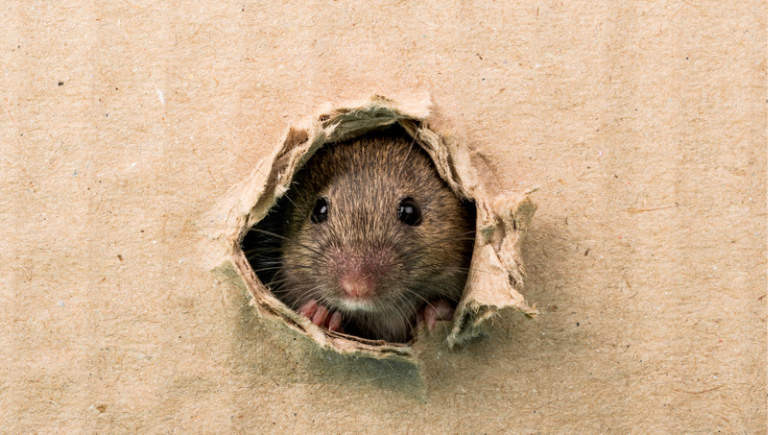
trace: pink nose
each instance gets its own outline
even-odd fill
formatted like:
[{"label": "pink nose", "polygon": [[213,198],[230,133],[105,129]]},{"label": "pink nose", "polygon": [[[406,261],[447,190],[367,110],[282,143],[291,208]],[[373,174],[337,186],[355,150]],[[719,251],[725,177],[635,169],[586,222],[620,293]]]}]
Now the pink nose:
[{"label": "pink nose", "polygon": [[369,277],[362,277],[353,273],[349,273],[340,278],[340,287],[349,295],[356,298],[363,297],[372,291],[373,285],[372,279]]}]

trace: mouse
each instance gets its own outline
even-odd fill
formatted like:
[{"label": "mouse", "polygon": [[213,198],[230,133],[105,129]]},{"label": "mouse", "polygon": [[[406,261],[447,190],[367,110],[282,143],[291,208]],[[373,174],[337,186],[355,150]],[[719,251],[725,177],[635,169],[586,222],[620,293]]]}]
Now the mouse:
[{"label": "mouse", "polygon": [[278,299],[322,328],[368,339],[392,342],[406,342],[412,339],[418,326],[424,323],[431,332],[438,320],[450,320],[464,291],[475,237],[473,203],[459,199],[440,176],[429,155],[403,129],[391,128],[385,131],[342,142],[327,144],[320,148],[295,175],[289,189],[270,214],[250,231],[246,253],[257,274]]}]

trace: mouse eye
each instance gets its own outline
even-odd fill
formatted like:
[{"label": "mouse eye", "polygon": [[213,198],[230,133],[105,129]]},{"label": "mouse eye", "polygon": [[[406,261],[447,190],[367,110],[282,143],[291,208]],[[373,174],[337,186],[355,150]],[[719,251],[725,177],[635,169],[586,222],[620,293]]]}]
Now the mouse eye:
[{"label": "mouse eye", "polygon": [[320,223],[325,222],[328,218],[328,213],[329,207],[326,199],[321,197],[322,198],[318,198],[313,209],[311,217],[312,222],[316,223]]},{"label": "mouse eye", "polygon": [[415,226],[419,225],[421,222],[421,212],[419,206],[414,199],[410,197],[405,197],[407,198],[402,199],[399,205],[398,210],[398,216],[401,222],[405,223],[406,225]]}]

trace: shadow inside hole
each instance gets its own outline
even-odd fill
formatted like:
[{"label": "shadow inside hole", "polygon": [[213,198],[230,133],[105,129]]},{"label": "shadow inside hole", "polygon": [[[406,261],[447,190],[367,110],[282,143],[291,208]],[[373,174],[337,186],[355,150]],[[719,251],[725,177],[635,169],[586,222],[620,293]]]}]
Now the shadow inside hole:
[{"label": "shadow inside hole", "polygon": [[254,226],[244,237],[241,246],[247,259],[260,281],[271,291],[275,285],[275,279],[281,266],[281,256],[282,238],[285,231],[286,220],[289,204],[289,197],[284,195],[270,210],[268,215]]},{"label": "shadow inside hole", "polygon": [[[292,185],[292,189],[282,196],[272,208],[266,217],[256,224],[243,238],[241,246],[249,263],[260,281],[280,300],[288,305],[283,292],[280,271],[282,264],[281,253],[285,243],[286,226],[288,225],[288,215],[291,211],[292,204],[291,195],[297,187]],[[469,227],[473,233],[465,235],[467,240],[462,242],[467,253],[467,259],[463,267],[469,272],[474,244],[476,215],[476,207],[473,201],[462,201]],[[434,163],[426,152],[399,126],[394,126],[389,128],[366,134],[367,137],[386,138],[403,138],[412,143],[413,148],[411,152],[421,153],[433,167]],[[344,326],[347,334],[373,339],[377,339],[381,337],[366,336],[355,329],[354,324],[348,324]],[[409,342],[414,338],[412,334],[402,342]],[[459,301],[451,301],[454,310]],[[326,146],[334,146],[337,144],[327,144]]]}]

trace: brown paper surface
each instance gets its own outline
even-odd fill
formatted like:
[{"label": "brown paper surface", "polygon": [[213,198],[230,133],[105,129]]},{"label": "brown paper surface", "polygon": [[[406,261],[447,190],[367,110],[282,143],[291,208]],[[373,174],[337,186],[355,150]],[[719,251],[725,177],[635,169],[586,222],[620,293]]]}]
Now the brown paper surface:
[{"label": "brown paper surface", "polygon": [[[326,2],[289,3],[171,2],[5,2],[0,24],[0,433],[684,433],[766,433],[766,302],[766,2],[739,3],[685,2]],[[274,319],[259,315],[233,274],[211,272],[217,241],[207,230],[230,216],[210,214],[260,162],[268,161],[285,132],[327,101],[333,107],[374,94],[402,103],[424,94],[432,100],[429,128],[462,144],[493,209],[526,213],[503,200],[539,187],[533,197],[538,207],[518,254],[497,257],[499,268],[525,263],[524,300],[540,313],[533,319],[509,309],[488,317],[488,308],[510,299],[469,306],[466,326],[483,319],[488,338],[448,349],[449,325],[421,337],[411,352],[421,363],[357,358],[313,345],[299,332],[274,335]],[[480,254],[492,259],[493,242],[515,243],[492,238]]]}]

